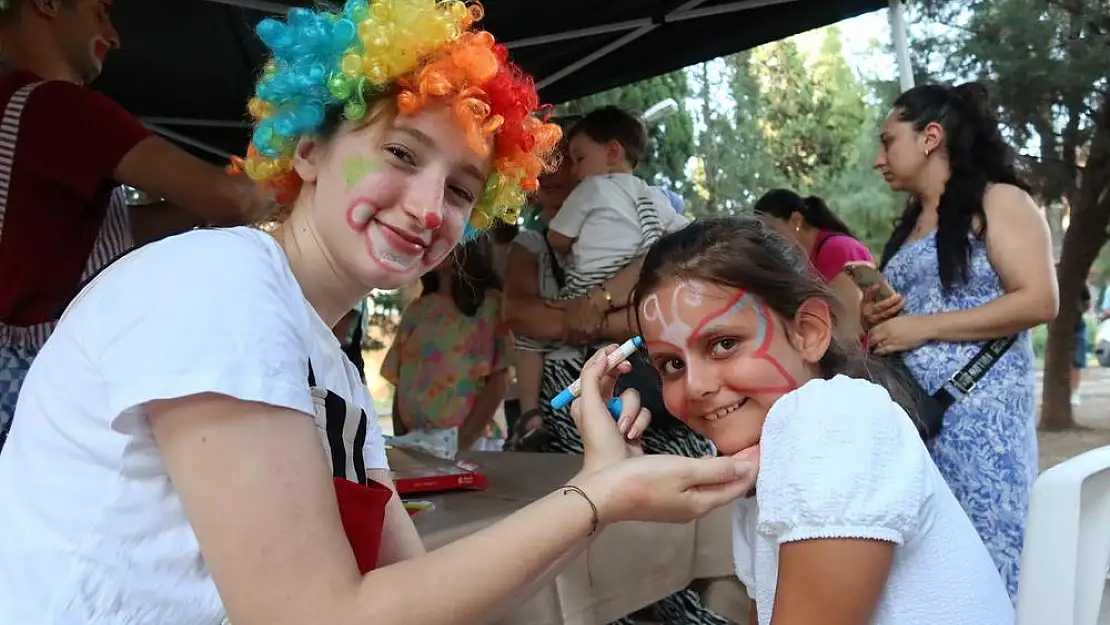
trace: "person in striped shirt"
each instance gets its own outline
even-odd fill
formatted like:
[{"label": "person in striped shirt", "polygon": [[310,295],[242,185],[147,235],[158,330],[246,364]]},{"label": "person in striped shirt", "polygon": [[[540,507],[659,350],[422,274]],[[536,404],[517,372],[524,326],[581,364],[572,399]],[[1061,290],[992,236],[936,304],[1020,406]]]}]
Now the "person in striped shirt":
[{"label": "person in striped shirt", "polygon": [[[251,185],[224,175],[220,168],[201,161],[153,133],[115,101],[85,86],[99,75],[108,53],[120,46],[120,38],[109,17],[110,0],[9,0],[0,3],[0,214],[0,451],[4,446],[22,383],[31,363],[53,331],[60,315],[84,282],[135,245],[208,223],[231,224],[245,220],[243,214],[263,209],[267,202]],[[130,210],[122,185],[129,185],[167,201]]]},{"label": "person in striped shirt", "polygon": [[[558,300],[588,297],[595,302],[611,300],[602,285],[642,255],[661,235],[682,228],[689,221],[677,213],[671,200],[660,188],[650,185],[633,173],[648,149],[648,136],[645,126],[639,118],[615,106],[605,106],[590,112],[571,128],[567,136],[569,157],[573,174],[579,182],[547,226],[546,239],[554,254],[560,256],[563,276]],[[558,348],[558,344],[517,337],[517,379],[522,409],[537,408],[544,354]],[[539,416],[535,417],[532,425],[539,425]]]}]

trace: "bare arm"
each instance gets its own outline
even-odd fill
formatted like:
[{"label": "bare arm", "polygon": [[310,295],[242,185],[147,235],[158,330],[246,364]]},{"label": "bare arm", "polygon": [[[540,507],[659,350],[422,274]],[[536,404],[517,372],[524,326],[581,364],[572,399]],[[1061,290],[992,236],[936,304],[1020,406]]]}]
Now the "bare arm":
[{"label": "bare arm", "polygon": [[510,381],[507,369],[501,369],[489,375],[483,388],[459,430],[459,451],[469,450],[477,439],[481,437],[485,429],[494,416],[498,408],[502,403],[508,390]]},{"label": "bare arm", "polygon": [[630,307],[631,295],[637,282],[642,261],[642,256],[633,259],[625,267],[603,284],[590,288],[585,296],[563,302],[563,306],[568,333],[572,338],[603,339],[622,341],[636,333],[634,312]]},{"label": "bare arm", "polygon": [[140,142],[121,159],[114,173],[115,180],[139,189],[151,195],[164,198],[170,203],[179,207],[203,223],[218,225],[238,224],[256,220],[264,214],[268,202],[246,176],[229,176],[219,168],[196,158],[159,136],[150,136]]},{"label": "bare arm", "polygon": [[947,342],[983,340],[1007,336],[1052,320],[1056,315],[1059,303],[1058,288],[1053,264],[1050,235],[1047,224],[1030,196],[1018,188],[1010,185],[996,184],[989,189],[983,202],[988,222],[986,241],[988,256],[1005,289],[1004,295],[986,304],[969,310],[948,312],[930,316],[929,339]]},{"label": "bare arm", "polygon": [[[149,404],[149,419],[156,440],[232,622],[290,625],[308,622],[347,624],[418,622],[430,625],[479,622],[507,597],[529,583],[576,546],[584,543],[591,527],[592,511],[582,498],[552,494],[495,525],[422,557],[393,564],[360,576],[340,522],[330,472],[311,418],[293,411],[211,395]],[[437,579],[435,601],[429,601],[427,588],[416,580]],[[476,553],[484,560],[483,575],[472,575]],[[536,527],[543,527],[544,541],[534,541]]]},{"label": "bare arm", "polygon": [[609,293],[614,307],[622,307],[630,304],[633,291],[638,281],[644,258],[640,256],[635,258],[625,267],[602,285],[605,291]]},{"label": "bare arm", "polygon": [[604,340],[608,340],[616,342],[622,342],[637,334],[638,330],[636,327],[634,311],[630,306],[622,309],[612,311],[607,314],[605,323],[601,328],[596,338]]},{"label": "bare arm", "polygon": [[539,265],[534,255],[524,247],[515,244],[510,247],[506,263],[511,270],[506,272],[504,298],[502,309],[503,319],[514,334],[540,340],[563,340],[565,336],[564,312],[547,305],[546,301],[539,296]]},{"label": "bare arm", "polygon": [[859,539],[817,539],[783,543],[780,547],[780,556],[777,587],[771,621],[772,625],[867,625],[871,620],[886,583],[892,563],[895,547],[893,543]]},{"label": "bare arm", "polygon": [[400,497],[396,492],[391,472],[383,469],[373,469],[368,471],[369,478],[394,490],[394,495],[387,505],[378,562],[379,567],[425,555],[427,551]]}]

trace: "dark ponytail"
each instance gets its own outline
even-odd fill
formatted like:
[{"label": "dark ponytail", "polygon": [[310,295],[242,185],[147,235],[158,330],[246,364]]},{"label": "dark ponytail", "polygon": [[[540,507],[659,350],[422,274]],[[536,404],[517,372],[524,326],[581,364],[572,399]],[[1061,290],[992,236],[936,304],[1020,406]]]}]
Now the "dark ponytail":
[{"label": "dark ponytail", "polygon": [[822,230],[846,235],[852,238],[856,238],[850,229],[825,203],[819,196],[809,196],[803,199],[804,210],[801,214],[808,224]]},{"label": "dark ponytail", "polygon": [[793,191],[786,189],[774,189],[764,194],[754,205],[753,210],[757,215],[762,214],[786,221],[795,213],[800,214],[807,225],[825,231],[842,234],[856,238],[849,228],[825,203],[820,197],[812,195],[804,198]]}]

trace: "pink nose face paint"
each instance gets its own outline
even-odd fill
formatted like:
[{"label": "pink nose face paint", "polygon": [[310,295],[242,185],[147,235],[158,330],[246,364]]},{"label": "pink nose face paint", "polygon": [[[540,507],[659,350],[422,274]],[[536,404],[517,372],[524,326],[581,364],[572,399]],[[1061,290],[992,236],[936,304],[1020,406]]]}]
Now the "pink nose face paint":
[{"label": "pink nose face paint", "polygon": [[432,210],[425,210],[423,214],[423,224],[426,229],[431,230],[435,230],[441,227],[443,220],[442,216],[439,212]]},{"label": "pink nose face paint", "polygon": [[362,154],[353,154],[348,157],[344,165],[344,177],[347,190],[349,190],[369,174],[377,172],[381,170],[381,165],[378,161],[367,159]]}]

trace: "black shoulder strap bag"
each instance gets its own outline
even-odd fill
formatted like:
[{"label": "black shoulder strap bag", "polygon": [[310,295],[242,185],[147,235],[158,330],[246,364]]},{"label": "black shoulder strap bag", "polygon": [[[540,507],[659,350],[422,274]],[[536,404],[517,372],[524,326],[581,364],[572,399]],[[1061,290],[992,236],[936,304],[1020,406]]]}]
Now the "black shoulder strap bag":
[{"label": "black shoulder strap bag", "polygon": [[[1017,340],[1017,334],[1010,336],[993,339],[984,343],[968,363],[954,374],[932,394],[928,394],[908,369],[901,354],[894,354],[884,359],[888,365],[903,378],[903,385],[913,397],[917,414],[913,415],[917,429],[923,440],[928,441],[936,437],[942,429],[945,414],[951,406],[965,398]],[[879,269],[884,269],[893,256],[893,251],[887,246]]]},{"label": "black shoulder strap bag", "polygon": [[945,414],[950,407],[967,396],[1016,341],[1017,335],[990,340],[983,345],[967,364],[953,375],[933,394],[928,394],[909,370],[900,354],[892,355],[886,359],[889,365],[902,375],[905,386],[914,397],[917,410],[915,424],[923,439],[927,441],[935,437],[942,428]]}]

